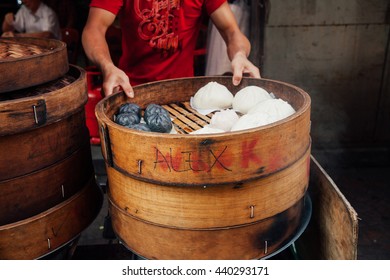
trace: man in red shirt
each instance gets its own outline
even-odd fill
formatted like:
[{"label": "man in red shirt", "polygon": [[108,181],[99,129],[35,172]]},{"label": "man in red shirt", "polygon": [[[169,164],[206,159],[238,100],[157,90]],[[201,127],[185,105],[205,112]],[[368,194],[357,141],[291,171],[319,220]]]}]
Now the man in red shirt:
[{"label": "man in red shirt", "polygon": [[[247,59],[250,51],[250,44],[248,40],[241,32],[226,0],[91,0],[88,19],[82,37],[84,49],[89,59],[101,69],[103,76],[103,90],[106,95],[110,95],[122,89],[130,98],[134,96],[132,85],[158,80],[193,76],[193,62],[195,45],[201,24],[201,17],[204,8],[218,29],[227,44],[228,56],[232,63],[233,75],[233,84],[238,85],[241,80],[243,73],[247,73],[252,77],[260,78],[259,69]],[[115,20],[118,15],[122,32],[122,47],[123,53],[119,63],[119,68],[115,66],[110,57],[109,50],[105,37],[106,30]]]}]

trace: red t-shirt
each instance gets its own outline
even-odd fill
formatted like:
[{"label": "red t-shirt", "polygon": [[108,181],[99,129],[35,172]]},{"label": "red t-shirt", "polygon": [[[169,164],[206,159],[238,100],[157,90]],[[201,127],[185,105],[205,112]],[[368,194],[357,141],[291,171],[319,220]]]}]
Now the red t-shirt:
[{"label": "red t-shirt", "polygon": [[122,33],[122,56],[119,62],[119,67],[129,75],[132,85],[158,80],[193,76],[193,67],[194,51],[201,22],[201,17],[204,10],[209,15],[222,5],[227,0],[92,0],[90,6],[105,9],[119,16]]}]

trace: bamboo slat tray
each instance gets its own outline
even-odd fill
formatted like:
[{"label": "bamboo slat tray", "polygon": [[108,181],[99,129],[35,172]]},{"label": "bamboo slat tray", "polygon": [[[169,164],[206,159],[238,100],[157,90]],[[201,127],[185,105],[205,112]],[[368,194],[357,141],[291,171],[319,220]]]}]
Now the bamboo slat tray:
[{"label": "bamboo slat tray", "polygon": [[192,132],[202,128],[210,123],[213,113],[207,115],[203,115],[199,113],[191,107],[190,102],[186,101],[186,102],[177,103],[173,103],[166,105],[162,105],[171,115],[173,125],[176,132],[180,134],[188,134]]},{"label": "bamboo slat tray", "polygon": [[56,79],[62,76],[68,71],[69,67],[67,55],[66,44],[62,41],[50,39],[30,38],[0,38],[0,71],[1,75],[0,84],[0,93],[16,90],[45,83]]}]

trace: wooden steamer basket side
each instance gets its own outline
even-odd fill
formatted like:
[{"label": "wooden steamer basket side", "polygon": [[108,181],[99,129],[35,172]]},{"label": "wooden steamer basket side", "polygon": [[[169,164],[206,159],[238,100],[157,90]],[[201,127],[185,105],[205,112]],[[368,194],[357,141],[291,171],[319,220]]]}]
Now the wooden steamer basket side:
[{"label": "wooden steamer basket side", "polygon": [[42,84],[56,79],[62,76],[68,71],[69,67],[66,46],[64,42],[58,40],[35,38],[18,38],[0,38],[0,72],[2,76],[0,80],[0,94],[2,93]]},{"label": "wooden steamer basket side", "polygon": [[0,95],[0,121],[2,124],[0,127],[0,136],[15,134],[27,131],[57,122],[61,119],[82,109],[88,100],[86,80],[86,73],[82,68],[72,65],[64,76],[57,80],[28,89],[8,92]]},{"label": "wooden steamer basket side", "polygon": [[[168,258],[199,259],[259,258],[270,253],[291,235],[298,225],[304,195],[307,187],[310,150],[310,98],[303,90],[285,83],[270,80],[245,78],[239,87],[232,86],[230,77],[198,77],[155,82],[135,87],[135,98],[130,100],[122,94],[106,97],[96,106],[96,114],[99,124],[102,142],[102,151],[106,162],[110,193],[109,197],[114,229],[128,247],[147,258]],[[179,123],[188,110],[188,101],[199,89],[212,80],[226,85],[234,95],[238,90],[249,85],[260,86],[290,103],[296,110],[295,114],[281,121],[263,127],[229,133],[206,135],[193,135],[148,133],[130,130],[115,124],[112,119],[120,105],[126,102],[133,102],[144,108],[150,103],[158,103],[169,109],[174,123]],[[158,236],[159,232],[172,235],[171,242],[169,238],[164,241],[177,249],[175,254],[167,253]],[[279,234],[268,239],[271,226],[279,224],[282,220],[290,222],[279,227]],[[153,236],[142,236],[143,240],[133,237],[134,232],[142,229],[153,232]],[[193,240],[188,244],[172,238],[179,235],[184,240]],[[207,121],[201,124],[187,123],[189,131],[197,125],[203,126]],[[227,247],[233,246],[238,250],[233,254]],[[264,243],[268,240],[268,249],[264,251]],[[257,237],[249,239],[247,234]]]},{"label": "wooden steamer basket side", "polygon": [[[56,88],[58,82],[53,82],[53,85],[42,85],[39,89],[33,88],[32,96],[13,99],[15,92],[0,96],[0,120],[3,125],[0,128],[0,169],[0,181],[11,179],[20,176],[45,168],[69,156],[81,147],[89,143],[88,130],[85,124],[85,115],[84,106],[88,98],[86,91],[86,78],[85,73],[80,67],[72,66],[67,75],[73,80],[68,84],[63,84],[61,79],[60,87]],[[27,94],[28,90],[22,90],[19,94],[23,96]]]},{"label": "wooden steamer basket side", "polygon": [[88,100],[85,70],[72,65],[66,75],[55,80],[36,86],[0,94],[0,120],[3,124],[0,128],[0,190],[2,194],[0,201],[2,207],[0,211],[0,259],[32,259],[44,256],[75,240],[81,233],[95,218],[101,207],[102,196],[95,182],[88,132],[85,121],[85,113],[84,106]]},{"label": "wooden steamer basket side", "polygon": [[57,163],[37,171],[0,182],[0,188],[1,192],[0,201],[0,226],[22,220],[38,214],[68,199],[82,188],[94,172],[91,158],[90,145],[85,145],[77,150],[70,156]]},{"label": "wooden steamer basket side", "polygon": [[79,236],[82,231],[85,230],[96,217],[101,209],[103,195],[97,186],[93,175],[79,191],[66,200],[49,209],[29,218],[5,225],[0,225],[0,259],[13,259],[17,260],[26,259],[37,259],[49,254],[57,250]]}]

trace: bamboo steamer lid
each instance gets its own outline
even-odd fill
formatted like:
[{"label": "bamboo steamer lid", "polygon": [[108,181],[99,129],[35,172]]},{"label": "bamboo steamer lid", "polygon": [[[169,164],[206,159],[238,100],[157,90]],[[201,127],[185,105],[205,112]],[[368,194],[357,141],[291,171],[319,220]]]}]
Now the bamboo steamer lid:
[{"label": "bamboo steamer lid", "polygon": [[66,46],[64,42],[52,39],[30,38],[12,37],[14,38],[0,38],[0,72],[2,76],[0,80],[0,94],[6,92],[25,88],[45,83],[56,79],[64,75],[68,71],[69,67]]}]

